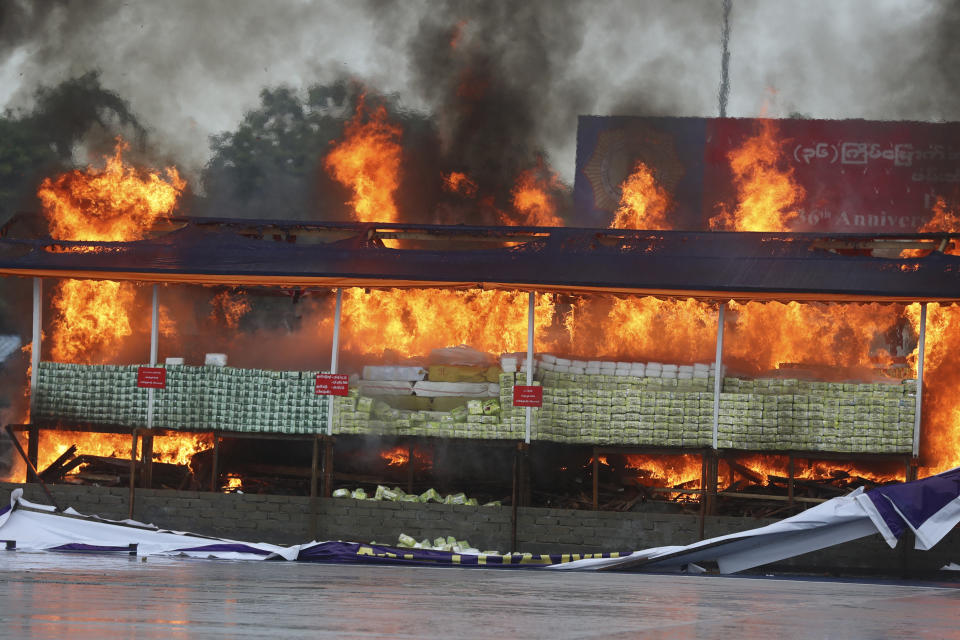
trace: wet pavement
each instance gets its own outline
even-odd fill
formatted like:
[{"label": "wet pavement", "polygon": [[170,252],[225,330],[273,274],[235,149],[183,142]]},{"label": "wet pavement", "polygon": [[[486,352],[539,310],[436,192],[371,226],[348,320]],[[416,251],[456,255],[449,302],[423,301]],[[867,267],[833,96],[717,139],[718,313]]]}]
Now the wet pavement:
[{"label": "wet pavement", "polygon": [[125,556],[42,554],[0,551],[0,637],[29,638],[246,638],[536,638],[720,638],[729,639],[810,638],[960,638],[960,585],[771,579],[749,577],[681,576],[540,571],[319,565],[283,562],[241,562],[151,558],[146,562]]}]

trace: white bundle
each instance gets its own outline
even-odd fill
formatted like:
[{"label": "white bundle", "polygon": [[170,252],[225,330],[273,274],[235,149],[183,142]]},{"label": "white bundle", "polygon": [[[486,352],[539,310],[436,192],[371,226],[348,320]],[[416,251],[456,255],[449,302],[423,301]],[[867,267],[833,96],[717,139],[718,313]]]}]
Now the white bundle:
[{"label": "white bundle", "polygon": [[223,367],[227,365],[227,355],[222,353],[207,353],[205,356],[205,366],[218,366]]},{"label": "white bundle", "polygon": [[414,395],[428,397],[445,397],[449,396],[466,397],[488,397],[499,394],[499,385],[494,383],[463,383],[419,381],[414,384],[412,388]]},{"label": "white bundle", "polygon": [[674,379],[678,377],[678,375],[676,371],[663,370],[660,375],[661,378],[668,379]]},{"label": "white bundle", "polygon": [[665,373],[669,372],[676,373],[678,372],[678,365],[674,364],[662,364],[662,371]]},{"label": "white bundle", "polygon": [[607,363],[597,360],[586,361],[586,366],[589,367],[595,368],[599,368]]},{"label": "white bundle", "polygon": [[164,360],[166,365],[184,365],[186,360],[182,357],[168,357]]},{"label": "white bundle", "polygon": [[570,373],[578,375],[582,375],[586,373],[585,367],[575,366],[570,366],[569,371]]},{"label": "white bundle", "polygon": [[557,358],[551,354],[541,354],[540,358],[542,362],[551,364],[552,365],[557,364]]},{"label": "white bundle", "polygon": [[517,370],[518,360],[516,357],[510,356],[501,356],[500,362],[502,368],[504,372],[514,372]]},{"label": "white bundle", "polygon": [[612,374],[617,368],[616,363],[610,362],[604,362],[599,367],[600,371],[605,374]]},{"label": "white bundle", "polygon": [[678,372],[675,376],[679,379],[685,380],[689,380],[693,378],[693,372]]},{"label": "white bundle", "polygon": [[645,365],[645,369],[648,376],[658,377],[662,371],[663,365],[658,362],[650,362]]},{"label": "white bundle", "polygon": [[630,368],[630,375],[632,376],[641,377],[646,375],[646,366],[642,363],[633,363]]},{"label": "white bundle", "polygon": [[699,379],[706,379],[710,377],[710,373],[709,370],[694,370],[693,377]]},{"label": "white bundle", "polygon": [[571,360],[563,358],[556,358],[556,364],[559,366],[567,366],[567,367],[571,366],[572,362]]},{"label": "white bundle", "polygon": [[369,365],[363,367],[362,378],[368,381],[403,381],[412,382],[423,380],[427,374],[427,370],[421,367],[413,366],[383,366]]},{"label": "white bundle", "polygon": [[601,369],[598,367],[587,366],[585,369],[585,373],[589,375],[598,375],[601,373]]},{"label": "white bundle", "polygon": [[555,366],[554,364],[554,371],[558,372],[567,373],[570,371],[570,367],[571,366],[567,365],[556,364]]},{"label": "white bundle", "polygon": [[692,374],[695,368],[691,365],[682,365],[678,367],[678,374]]},{"label": "white bundle", "polygon": [[537,363],[536,364],[537,367],[545,371],[555,371],[555,364],[544,360]]},{"label": "white bundle", "polygon": [[631,369],[616,369],[613,375],[620,377],[637,376]]},{"label": "white bundle", "polygon": [[588,365],[586,361],[578,360],[573,360],[571,363],[571,367],[584,368]]},{"label": "white bundle", "polygon": [[698,363],[693,365],[695,371],[703,371],[705,372],[711,370],[711,368],[715,367],[715,364]]},{"label": "white bundle", "polygon": [[408,381],[368,380],[360,380],[357,384],[361,395],[369,396],[388,395],[410,395],[413,391],[414,384]]}]

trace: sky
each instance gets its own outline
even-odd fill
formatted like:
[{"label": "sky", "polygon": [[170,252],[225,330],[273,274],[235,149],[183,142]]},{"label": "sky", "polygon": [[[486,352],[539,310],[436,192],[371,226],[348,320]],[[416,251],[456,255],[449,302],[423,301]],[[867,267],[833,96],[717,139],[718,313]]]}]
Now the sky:
[{"label": "sky", "polygon": [[[397,1],[217,0],[120,1],[6,0],[0,6],[0,108],[29,109],[35,88],[99,69],[103,86],[126,98],[149,131],[151,145],[161,162],[174,162],[189,176],[196,176],[209,157],[209,136],[235,128],[246,110],[256,108],[261,88],[283,86],[298,89],[348,76],[382,93],[396,93],[407,108],[443,117],[448,98],[437,88],[464,65],[447,60],[458,55],[431,36],[459,25],[471,60],[485,60],[519,98],[504,110],[522,110],[531,121],[530,134],[565,181],[573,181],[577,114],[717,116],[723,0],[620,0],[500,2]],[[809,117],[939,121],[960,119],[960,103],[955,90],[957,3],[913,0],[809,0],[799,1],[731,0],[729,115],[784,117],[797,112]]]}]

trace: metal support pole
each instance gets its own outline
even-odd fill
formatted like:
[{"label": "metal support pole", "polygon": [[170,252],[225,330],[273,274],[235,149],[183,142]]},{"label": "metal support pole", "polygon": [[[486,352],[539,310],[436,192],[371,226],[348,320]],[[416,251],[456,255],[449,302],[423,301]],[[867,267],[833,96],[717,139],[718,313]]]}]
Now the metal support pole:
[{"label": "metal support pole", "polygon": [[[143,435],[142,458],[142,486],[149,488],[152,484],[152,471],[153,437],[152,433],[155,404],[155,389],[148,388],[147,426],[148,432]],[[151,340],[150,351],[150,366],[155,367],[157,362],[158,354],[159,309],[158,298],[158,284],[154,284],[152,288]]]},{"label": "metal support pole", "polygon": [[30,399],[30,421],[33,422],[35,414],[38,379],[38,370],[40,362],[42,344],[42,279],[36,276],[33,280],[33,318],[31,352]]},{"label": "metal support pole", "polygon": [[135,487],[136,473],[137,445],[138,435],[136,430],[133,430],[131,437],[131,448],[130,467],[129,472],[130,476],[129,485],[129,518],[132,519],[134,515],[135,501]]},{"label": "metal support pole", "polygon": [[[535,296],[534,292],[530,292],[528,299],[528,337],[526,367],[526,385],[529,386],[533,385],[533,363],[534,341],[534,328]],[[532,407],[526,407],[525,416],[525,443],[530,445],[531,439]]]},{"label": "metal support pole", "polygon": [[712,447],[715,451],[718,447],[719,413],[723,378],[722,361],[725,313],[726,303],[722,303],[719,307],[716,347],[715,370],[713,421]]},{"label": "metal support pole", "polygon": [[922,413],[923,379],[924,371],[925,340],[927,308],[927,303],[922,303],[921,308],[918,349],[916,403],[913,440],[913,448],[912,452],[914,457],[919,456],[920,436]]},{"label": "metal support pole", "polygon": [[[331,363],[330,372],[334,374],[338,372],[339,338],[340,334],[342,303],[342,288],[338,288],[336,294],[334,326],[333,336],[331,350]],[[327,396],[328,408],[328,412],[326,433],[329,437],[333,434],[334,414],[334,400],[333,396]]]}]

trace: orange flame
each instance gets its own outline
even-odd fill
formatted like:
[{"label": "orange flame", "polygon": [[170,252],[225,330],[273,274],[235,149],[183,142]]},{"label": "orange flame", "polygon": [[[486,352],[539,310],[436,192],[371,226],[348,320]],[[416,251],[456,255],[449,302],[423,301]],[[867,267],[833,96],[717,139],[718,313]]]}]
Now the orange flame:
[{"label": "orange flame", "polygon": [[[397,446],[393,448],[379,453],[379,457],[383,460],[387,462],[388,466],[403,466],[407,465],[410,459],[410,451],[408,447],[402,446]],[[415,448],[413,452],[414,461],[416,465],[424,469],[428,469],[432,467],[433,463],[432,455],[430,452]]]},{"label": "orange flame", "polygon": [[[406,356],[427,355],[431,349],[466,344],[480,350],[495,353],[526,350],[528,299],[526,293],[491,290],[453,290],[439,289],[405,290],[401,289],[375,290],[365,293],[363,289],[354,288],[343,291],[343,348],[356,353],[381,354],[386,347]],[[553,297],[549,294],[538,294],[535,303],[535,329],[539,336],[553,320]],[[326,319],[321,329],[325,333],[330,330]]]},{"label": "orange flame", "polygon": [[638,161],[634,171],[623,184],[620,203],[610,227],[624,229],[665,230],[672,228],[672,224],[667,219],[667,213],[672,204],[668,192],[658,184],[653,173],[647,165]]},{"label": "orange flame", "polygon": [[473,198],[477,195],[478,187],[476,183],[472,180],[465,173],[454,171],[443,177],[443,186],[446,191],[453,193],[457,193],[469,198]]},{"label": "orange flame", "polygon": [[[897,462],[868,464],[845,461],[832,461],[795,459],[794,474],[795,479],[824,480],[845,475],[856,476],[877,484],[905,480],[905,470],[902,464]],[[768,476],[789,477],[789,459],[786,455],[766,454],[755,454],[738,458],[736,462],[757,474],[765,484]]]},{"label": "orange flame", "polygon": [[232,294],[228,291],[222,291],[214,297],[211,302],[212,310],[209,317],[210,321],[215,322],[219,319],[223,319],[223,323],[227,328],[236,329],[241,318],[250,311],[251,307],[250,303],[246,297],[241,293]]},{"label": "orange flame", "polygon": [[668,455],[667,456],[633,455],[626,455],[625,467],[629,469],[642,470],[647,474],[640,482],[647,486],[674,487],[695,483],[697,484],[688,488],[700,488],[702,477],[702,462],[700,456],[694,454]]},{"label": "orange flame", "polygon": [[343,140],[336,144],[325,159],[324,166],[337,181],[351,189],[354,195],[349,203],[353,208],[353,218],[358,221],[391,223],[399,221],[399,215],[394,198],[399,182],[402,153],[399,142],[402,132],[401,128],[388,122],[386,109],[382,105],[368,114],[364,98],[360,98],[354,117],[346,126]]},{"label": "orange flame", "polygon": [[[45,179],[38,192],[49,223],[51,236],[56,239],[79,241],[129,241],[145,237],[155,222],[170,215],[185,184],[174,167],[166,168],[166,180],[159,173],[144,171],[124,165],[122,155],[128,145],[118,138],[114,156],[106,158],[105,169],[90,168],[62,174],[53,180]],[[108,361],[119,352],[121,339],[132,334],[129,316],[135,297],[135,289],[131,283],[67,280],[60,283],[54,292],[52,301],[56,316],[52,337],[52,355],[54,359],[68,362],[99,363]]]},{"label": "orange flame", "polygon": [[787,231],[799,213],[795,208],[805,196],[805,190],[794,180],[792,168],[781,169],[781,146],[777,136],[777,128],[772,120],[762,120],[756,135],[745,140],[743,144],[729,153],[728,157],[737,187],[738,204],[733,212],[725,208],[719,215],[710,219],[710,228],[714,230],[757,231]]},{"label": "orange flame", "polygon": [[556,212],[557,207],[551,192],[561,188],[562,184],[556,173],[541,163],[536,168],[525,171],[520,174],[512,191],[514,216],[502,215],[502,223],[508,225],[537,226],[563,226],[563,222]]},{"label": "orange flame", "polygon": [[174,167],[165,168],[166,180],[158,172],[146,172],[124,164],[122,154],[129,146],[118,137],[114,157],[107,157],[105,169],[90,168],[62,174],[53,180],[44,179],[38,193],[48,219],[51,238],[75,241],[129,241],[145,237],[154,222],[169,215],[186,185]]},{"label": "orange flame", "polygon": [[[42,471],[62,454],[72,445],[77,445],[77,455],[91,455],[124,459],[129,459],[131,454],[131,436],[124,434],[108,434],[53,430],[43,430],[40,439],[40,448],[38,456],[38,470]],[[158,435],[154,437],[152,459],[156,462],[184,465],[189,464],[192,456],[198,452],[212,448],[212,435],[203,433],[179,433],[166,435]],[[137,458],[142,460],[142,439],[138,439]]]}]

